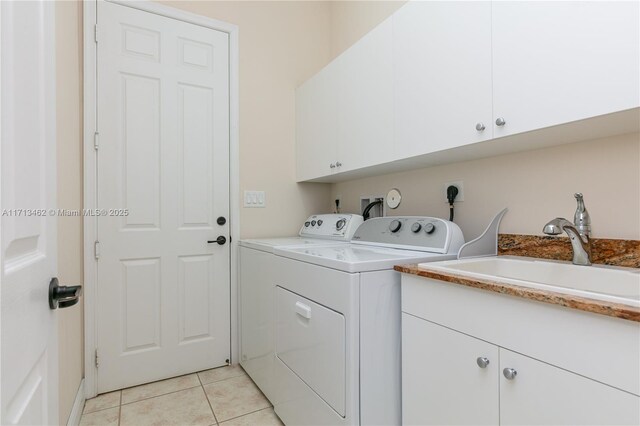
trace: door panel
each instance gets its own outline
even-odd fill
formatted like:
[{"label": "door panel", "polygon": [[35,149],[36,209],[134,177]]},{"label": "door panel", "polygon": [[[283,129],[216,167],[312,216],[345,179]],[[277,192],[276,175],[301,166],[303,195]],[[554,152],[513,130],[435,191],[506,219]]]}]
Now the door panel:
[{"label": "door panel", "polygon": [[337,172],[343,172],[389,161],[393,144],[393,118],[394,114],[393,103],[392,32],[392,20],[388,19],[367,34],[340,56],[341,67],[338,80],[337,154],[337,160],[341,166],[336,167]]},{"label": "door panel", "polygon": [[[395,125],[395,158],[404,158],[424,154],[491,139],[492,135],[491,24],[491,2],[430,2],[414,1],[405,5],[393,15],[393,42]],[[475,130],[478,123],[484,124],[486,128],[482,131]]]},{"label": "door panel", "polygon": [[507,123],[503,126],[494,126],[494,136],[502,136],[546,127],[640,106],[640,3],[636,1],[567,1],[547,2],[525,1],[493,2],[493,70],[494,120],[502,116]]},{"label": "door panel", "polygon": [[229,221],[219,226],[215,218],[229,215],[229,109],[228,34],[108,2],[98,2],[98,127],[101,143],[98,152],[98,207],[104,209],[128,209],[128,215],[98,217],[98,230],[101,254],[98,262],[98,347],[100,358],[97,389],[101,392],[224,365],[230,357],[230,246],[206,243],[220,235],[229,236]]},{"label": "door panel", "polygon": [[346,324],[344,315],[280,287],[276,287],[276,343],[275,348],[276,356],[341,416],[345,417],[346,403]]},{"label": "door panel", "polygon": [[[298,181],[307,180],[329,175],[335,172],[335,165],[337,158],[338,81],[342,67],[340,58],[337,58],[296,90],[296,176]],[[329,167],[333,164],[334,168]]]},{"label": "door panel", "polygon": [[[640,424],[640,397],[508,350],[500,348],[500,423],[506,425],[621,425],[625,424],[634,425]],[[513,380],[506,379],[502,372],[506,368],[512,368],[518,372]]]},{"label": "door panel", "polygon": [[[58,420],[58,387],[57,324],[55,312],[49,309],[47,286],[56,273],[56,217],[49,209],[56,209],[55,72],[55,4],[44,1],[27,2],[1,2],[1,73],[2,115],[0,128],[2,132],[1,161],[1,256],[2,260],[1,313],[1,424],[56,424]],[[34,209],[31,213],[18,209]]]},{"label": "door panel", "polygon": [[[499,421],[499,412],[498,397],[499,393],[498,370],[499,364],[498,347],[486,342],[421,319],[408,314],[402,313],[402,388],[403,424],[412,425],[483,425],[497,425]],[[490,363],[484,368],[480,368],[477,363],[477,357],[486,357]]]}]

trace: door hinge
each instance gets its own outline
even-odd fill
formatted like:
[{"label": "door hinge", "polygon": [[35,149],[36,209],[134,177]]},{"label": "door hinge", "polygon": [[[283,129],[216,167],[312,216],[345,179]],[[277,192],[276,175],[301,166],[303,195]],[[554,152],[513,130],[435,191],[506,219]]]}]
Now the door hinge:
[{"label": "door hinge", "polygon": [[94,40],[96,44],[98,41],[98,26],[96,23],[94,26]]},{"label": "door hinge", "polygon": [[95,241],[94,246],[94,256],[97,261],[100,257],[100,243],[99,241]]},{"label": "door hinge", "polygon": [[94,149],[97,150],[99,149],[99,134],[100,133],[96,132],[94,134]]},{"label": "door hinge", "polygon": [[97,369],[99,366],[99,358],[98,351],[96,348],[95,353],[95,365]]}]

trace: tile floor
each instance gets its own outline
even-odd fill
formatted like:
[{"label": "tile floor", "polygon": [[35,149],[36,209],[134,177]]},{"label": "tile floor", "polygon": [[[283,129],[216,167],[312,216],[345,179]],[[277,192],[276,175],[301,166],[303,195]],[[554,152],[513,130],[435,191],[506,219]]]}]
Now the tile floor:
[{"label": "tile floor", "polygon": [[261,426],[282,425],[269,402],[240,366],[228,366],[205,371],[103,394],[86,401],[81,421],[81,426],[107,426],[182,425]]}]

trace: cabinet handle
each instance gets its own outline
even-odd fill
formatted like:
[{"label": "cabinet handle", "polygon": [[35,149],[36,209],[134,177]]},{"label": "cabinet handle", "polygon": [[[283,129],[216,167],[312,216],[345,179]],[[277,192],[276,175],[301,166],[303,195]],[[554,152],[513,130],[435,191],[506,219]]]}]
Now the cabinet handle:
[{"label": "cabinet handle", "polygon": [[337,166],[336,165],[335,163],[331,163],[330,166],[331,169],[333,169]]},{"label": "cabinet handle", "polygon": [[487,367],[490,363],[490,361],[488,358],[484,357],[478,357],[476,361],[478,366],[483,369]]},{"label": "cabinet handle", "polygon": [[502,127],[500,126],[504,126],[506,123],[505,119],[502,117],[500,117],[496,119],[496,125]]},{"label": "cabinet handle", "polygon": [[480,123],[477,123],[475,127],[477,131],[481,131],[485,130],[485,126],[482,122],[478,122]]},{"label": "cabinet handle", "polygon": [[506,379],[510,380],[514,380],[517,375],[517,371],[515,369],[511,368],[507,368],[503,369],[503,374]]},{"label": "cabinet handle", "polygon": [[336,164],[336,167],[340,167],[343,165],[341,164],[343,163],[339,162],[334,163]]},{"label": "cabinet handle", "polygon": [[311,319],[311,308],[307,305],[298,301],[297,301],[295,305],[295,313],[299,315],[306,319]]}]

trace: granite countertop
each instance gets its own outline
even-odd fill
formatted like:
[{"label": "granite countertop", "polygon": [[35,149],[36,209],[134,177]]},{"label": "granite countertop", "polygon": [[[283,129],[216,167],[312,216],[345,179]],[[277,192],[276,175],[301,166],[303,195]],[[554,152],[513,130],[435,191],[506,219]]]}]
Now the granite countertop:
[{"label": "granite countertop", "polygon": [[492,280],[475,278],[437,270],[431,270],[427,267],[419,266],[415,264],[398,265],[393,268],[402,273],[415,275],[455,284],[533,300],[562,306],[603,315],[615,317],[640,323],[640,309],[632,306],[622,304],[591,299],[573,295],[519,286],[502,282],[498,279]]}]

